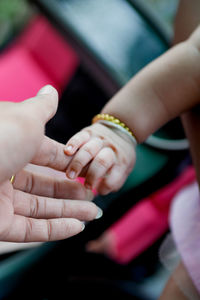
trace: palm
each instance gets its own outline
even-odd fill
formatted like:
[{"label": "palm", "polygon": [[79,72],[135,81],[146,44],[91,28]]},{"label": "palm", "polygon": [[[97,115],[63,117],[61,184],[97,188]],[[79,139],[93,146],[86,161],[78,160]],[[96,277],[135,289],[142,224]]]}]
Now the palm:
[{"label": "palm", "polygon": [[[8,180],[0,184],[0,240],[4,241],[23,242],[48,241],[66,238],[80,232],[83,227],[82,221],[88,221],[94,219],[97,214],[97,208],[95,204],[87,201],[82,201],[87,198],[86,189],[78,182],[71,182],[56,175],[54,170],[54,176],[47,176],[41,173],[33,173],[29,170],[25,169],[16,174],[14,185]],[[71,199],[83,199],[81,200],[69,200]]]}]

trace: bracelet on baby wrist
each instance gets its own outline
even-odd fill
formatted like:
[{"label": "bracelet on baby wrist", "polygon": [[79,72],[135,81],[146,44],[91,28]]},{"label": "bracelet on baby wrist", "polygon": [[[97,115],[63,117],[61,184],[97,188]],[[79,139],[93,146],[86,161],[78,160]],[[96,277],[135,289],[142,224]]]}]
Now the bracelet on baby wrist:
[{"label": "bracelet on baby wrist", "polygon": [[109,127],[118,129],[120,131],[126,134],[130,138],[134,145],[135,146],[137,145],[137,141],[134,135],[131,130],[127,127],[125,123],[122,122],[118,119],[111,115],[107,114],[97,114],[92,120],[92,124],[99,122]]}]

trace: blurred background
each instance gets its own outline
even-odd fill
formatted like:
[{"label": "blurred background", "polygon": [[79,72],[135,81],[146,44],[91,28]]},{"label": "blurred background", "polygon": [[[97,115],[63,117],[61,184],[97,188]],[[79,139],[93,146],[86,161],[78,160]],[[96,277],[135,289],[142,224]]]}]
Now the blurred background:
[{"label": "blurred background", "polygon": [[28,1],[20,0],[10,0],[12,1],[1,0],[0,3],[0,45],[1,49],[13,38],[22,30],[27,23],[33,13],[33,10],[27,2]]},{"label": "blurred background", "polygon": [[[34,95],[43,85],[51,83],[59,90],[60,100],[57,115],[47,124],[46,131],[47,135],[64,144],[76,131],[90,124],[92,117],[99,112],[108,99],[145,65],[170,48],[173,37],[173,22],[177,7],[178,0],[144,0],[140,1],[112,0],[37,0],[33,1],[19,0],[0,0],[0,100],[19,102]],[[105,212],[102,218],[89,223],[81,234],[67,240],[54,243],[32,244],[0,243],[0,299],[53,299],[59,299],[85,297],[89,299],[101,299],[106,296],[126,299],[157,300],[169,276],[169,272],[162,266],[159,257],[159,249],[168,232],[168,214],[171,201],[178,190],[195,179],[188,151],[188,144],[180,123],[177,118],[162,128],[148,141],[137,148],[137,162],[133,171],[120,191],[104,197],[97,195],[94,200]]]},{"label": "blurred background", "polygon": [[[12,0],[8,1],[4,0],[1,0],[0,3],[0,46],[2,47],[9,41],[11,37],[13,37],[25,26],[32,15],[36,13],[36,9],[32,7],[27,0]],[[151,6],[157,13],[162,15],[169,27],[173,26],[172,25],[174,12],[178,1],[176,0],[168,0],[170,1],[162,0],[145,0],[144,2],[149,6]]]}]

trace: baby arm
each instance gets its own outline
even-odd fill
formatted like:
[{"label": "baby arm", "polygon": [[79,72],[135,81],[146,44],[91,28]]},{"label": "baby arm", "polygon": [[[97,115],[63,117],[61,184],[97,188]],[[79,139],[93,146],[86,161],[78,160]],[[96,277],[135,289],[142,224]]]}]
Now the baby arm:
[{"label": "baby arm", "polygon": [[[109,101],[102,110],[102,113],[111,115],[119,119],[127,125],[133,133],[139,143],[143,142],[147,137],[158,129],[167,122],[198,104],[200,99],[200,27],[198,27],[191,37],[187,40],[174,47],[142,70]],[[119,189],[124,182],[134,165],[135,159],[135,154],[133,145],[128,137],[128,135],[99,123],[96,123],[84,129],[69,140],[66,146],[66,155],[73,155],[72,160],[67,169],[67,176],[74,178],[79,175],[85,166],[89,166],[86,172],[86,186],[96,188],[99,193],[104,194]]]},{"label": "baby arm", "polygon": [[151,63],[140,72],[109,101],[101,112],[113,115],[123,121],[133,132],[136,138],[139,143],[145,141],[147,137],[173,118],[178,116],[183,112],[187,111],[199,103],[200,97],[200,25],[189,39],[173,47],[163,55]]}]

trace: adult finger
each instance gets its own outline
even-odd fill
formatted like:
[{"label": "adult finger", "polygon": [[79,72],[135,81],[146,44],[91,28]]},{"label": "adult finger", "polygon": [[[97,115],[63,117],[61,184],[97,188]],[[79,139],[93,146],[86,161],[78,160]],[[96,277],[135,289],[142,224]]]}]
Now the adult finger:
[{"label": "adult finger", "polygon": [[10,230],[1,240],[5,241],[20,242],[43,242],[59,240],[67,238],[77,234],[81,232],[85,228],[84,223],[76,219],[71,218],[69,219],[65,218],[44,220],[45,219],[36,219],[24,217],[25,216],[14,215],[13,220],[10,226]]},{"label": "adult finger", "polygon": [[103,141],[99,138],[94,138],[92,139],[84,145],[81,148],[75,155],[69,165],[66,172],[67,176],[71,179],[75,179],[80,173],[83,168],[94,158],[101,149],[103,146]]},{"label": "adult finger", "polygon": [[51,138],[44,136],[42,143],[38,150],[36,154],[33,158],[31,162],[38,165],[42,166],[46,166],[60,171],[65,171],[70,162],[72,158],[72,157],[65,155],[64,150],[65,145],[56,141],[51,139]]},{"label": "adult finger", "polygon": [[94,203],[87,201],[79,200],[75,200],[57,199],[38,196],[32,194],[28,194],[18,190],[14,190],[13,197],[13,203],[15,214],[33,218],[42,218],[46,219],[59,218],[74,218],[85,221],[90,221],[94,219],[99,217],[101,211]]},{"label": "adult finger", "polygon": [[113,151],[110,147],[106,147],[99,151],[99,152],[91,163],[91,164],[88,169],[86,176],[85,183],[85,187],[93,189],[101,178],[105,176],[108,171],[113,165],[116,159],[115,153]]},{"label": "adult finger", "polygon": [[[64,176],[61,178],[58,177],[62,175],[54,170],[50,170],[47,168],[46,174],[39,173],[40,168],[35,168],[38,169],[38,174],[36,171],[34,172],[25,169],[16,174],[13,185],[15,189],[40,196],[50,197],[55,198],[62,199],[60,198],[66,199],[89,200],[93,200],[93,193],[85,188],[80,182],[74,181],[70,181],[66,179],[65,173],[61,174]],[[48,176],[48,172],[53,172],[49,174]]]}]

